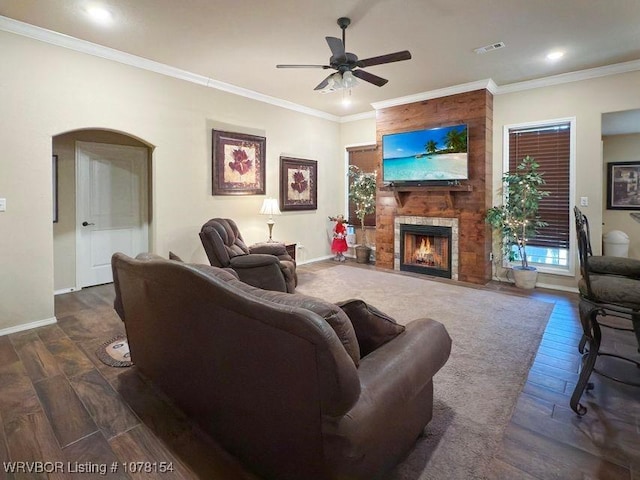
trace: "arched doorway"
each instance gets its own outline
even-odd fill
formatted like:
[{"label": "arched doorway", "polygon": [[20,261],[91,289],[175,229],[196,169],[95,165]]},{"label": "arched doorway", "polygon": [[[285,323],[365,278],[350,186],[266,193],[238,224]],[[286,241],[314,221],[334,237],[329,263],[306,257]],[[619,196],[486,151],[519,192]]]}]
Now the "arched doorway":
[{"label": "arched doorway", "polygon": [[[111,282],[109,259],[112,252],[128,250],[131,242],[125,228],[134,226],[149,233],[152,220],[151,201],[151,162],[152,146],[129,134],[102,129],[81,129],[54,136],[52,140],[53,155],[57,157],[57,220],[53,229],[54,265],[54,290],[56,294],[69,292],[94,284]],[[126,204],[132,195],[137,196],[139,218],[130,217],[123,228],[123,219],[108,220],[107,215],[121,213],[128,208]],[[149,234],[143,232],[140,238],[132,244],[130,255],[149,250]],[[128,181],[134,188],[127,188],[127,179],[131,174],[141,176]],[[86,269],[100,271],[97,275],[83,273]],[[113,186],[114,182],[125,183],[124,187]],[[86,219],[79,219],[80,214],[87,215]],[[84,205],[89,197],[91,205]]]}]

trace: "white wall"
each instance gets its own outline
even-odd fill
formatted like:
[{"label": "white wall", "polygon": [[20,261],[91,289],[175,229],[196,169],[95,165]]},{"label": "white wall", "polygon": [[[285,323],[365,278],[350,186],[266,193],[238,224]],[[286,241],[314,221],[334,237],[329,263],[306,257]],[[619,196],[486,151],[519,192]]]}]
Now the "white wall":
[{"label": "white wall", "polygon": [[0,198],[7,198],[7,211],[0,214],[0,330],[53,318],[54,266],[51,171],[52,137],[70,131],[87,128],[108,129],[127,133],[155,147],[152,158],[153,199],[152,251],[166,256],[170,249],[188,261],[207,263],[197,234],[202,224],[214,216],[233,217],[239,224],[248,243],[265,240],[267,235],[266,218],[257,214],[264,196],[211,196],[211,129],[226,126],[242,133],[263,134],[266,138],[266,195],[278,197],[279,155],[286,155],[318,160],[318,211],[287,213],[275,218],[274,238],[304,244],[297,257],[302,261],[330,254],[325,232],[325,218],[342,208],[344,200],[343,189],[336,188],[335,179],[343,174],[340,125],[336,123],[43,43],[0,31],[0,123],[0,143],[3,147],[0,166]]},{"label": "white wall", "polygon": [[[601,238],[602,232],[603,206],[603,166],[601,142],[601,113],[640,108],[640,71],[575,82],[494,96],[494,159],[493,166],[494,176],[493,183],[495,193],[500,182],[503,160],[503,125],[546,120],[558,118],[576,117],[576,149],[577,163],[575,201],[584,196],[589,197],[589,207],[580,207],[590,220],[592,238]],[[578,272],[576,268],[576,277],[564,277],[553,275],[541,274],[539,278],[540,283],[565,287],[576,287]],[[595,241],[594,254],[600,254],[600,245]],[[494,193],[494,205],[500,202],[499,196]]]},{"label": "white wall", "polygon": [[[605,199],[603,205],[603,233],[605,234],[613,230],[620,230],[626,233],[629,237],[630,242],[629,249],[629,257],[636,258],[640,258],[640,223],[631,218],[629,210],[606,210],[606,197],[607,163],[612,162],[619,162],[640,161],[640,134],[627,134],[625,135],[617,135],[603,136],[603,154],[604,162],[603,175],[605,188],[603,190],[603,195]],[[639,213],[636,209],[635,213]]]}]

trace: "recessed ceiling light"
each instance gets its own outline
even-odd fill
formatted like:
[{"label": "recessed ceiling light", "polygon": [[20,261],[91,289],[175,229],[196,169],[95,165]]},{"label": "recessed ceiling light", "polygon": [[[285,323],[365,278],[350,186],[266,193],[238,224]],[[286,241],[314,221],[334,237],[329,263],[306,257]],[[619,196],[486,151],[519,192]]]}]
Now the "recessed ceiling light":
[{"label": "recessed ceiling light", "polygon": [[553,51],[549,53],[548,53],[546,57],[549,60],[557,60],[563,57],[564,56],[564,52],[560,51]]},{"label": "recessed ceiling light", "polygon": [[111,23],[113,19],[111,12],[104,8],[99,6],[91,6],[87,8],[87,12],[90,18],[97,23],[104,25],[107,25]]}]

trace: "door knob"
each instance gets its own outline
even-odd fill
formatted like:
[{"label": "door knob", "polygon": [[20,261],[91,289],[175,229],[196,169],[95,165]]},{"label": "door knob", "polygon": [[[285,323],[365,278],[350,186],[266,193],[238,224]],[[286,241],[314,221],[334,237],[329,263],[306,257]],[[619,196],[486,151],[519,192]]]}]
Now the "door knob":
[{"label": "door knob", "polygon": [[83,221],[82,224],[82,226],[96,225],[94,223],[90,223],[86,221]]}]

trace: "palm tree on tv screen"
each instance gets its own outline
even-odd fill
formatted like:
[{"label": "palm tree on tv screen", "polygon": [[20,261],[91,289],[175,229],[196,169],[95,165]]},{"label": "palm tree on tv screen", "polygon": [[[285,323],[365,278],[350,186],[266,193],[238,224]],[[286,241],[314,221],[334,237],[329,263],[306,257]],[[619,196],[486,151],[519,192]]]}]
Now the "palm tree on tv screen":
[{"label": "palm tree on tv screen", "polygon": [[460,130],[452,129],[447,132],[444,140],[445,144],[450,153],[466,152],[467,148],[466,138],[467,139],[466,129]]},{"label": "palm tree on tv screen", "polygon": [[434,140],[430,140],[425,144],[425,148],[427,152],[427,153],[432,154],[436,152],[437,150],[437,144]]}]

